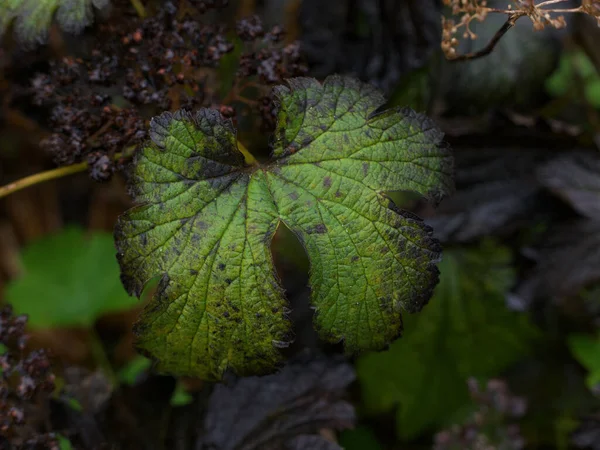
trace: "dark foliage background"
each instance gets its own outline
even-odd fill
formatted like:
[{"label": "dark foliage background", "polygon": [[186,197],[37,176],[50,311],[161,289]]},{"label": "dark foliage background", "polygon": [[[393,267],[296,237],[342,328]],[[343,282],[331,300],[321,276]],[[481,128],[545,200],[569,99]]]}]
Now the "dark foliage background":
[{"label": "dark foliage background", "polygon": [[[19,19],[6,31],[0,45],[0,186],[44,170],[84,163],[88,168],[0,198],[0,299],[13,307],[1,310],[0,448],[288,449],[483,449],[600,448],[600,51],[600,30],[589,16],[567,16],[567,29],[535,31],[525,18],[509,31],[490,55],[473,61],[447,62],[440,52],[442,1],[344,0],[219,0],[143,1],[148,18],[140,18],[134,0],[112,0],[79,35],[68,34],[54,22],[43,45],[25,42]],[[277,233],[272,250],[291,305],[297,335],[286,366],[273,376],[229,379],[219,385],[155,374],[149,361],[133,352],[131,327],[142,305],[125,294],[119,281],[111,233],[117,216],[131,205],[125,186],[127,161],[145,137],[149,118],[167,109],[213,107],[236,121],[240,139],[268,156],[268,133],[275,127],[270,88],[289,77],[307,74],[320,79],[332,73],[352,74],[383,89],[391,106],[407,105],[430,116],[441,126],[455,154],[457,192],[435,208],[408,192],[388,193],[398,205],[423,217],[444,245],[441,280],[429,305],[418,315],[405,317],[405,335],[384,352],[345,359],[336,346],[323,346],[314,335],[306,285],[308,262],[298,241],[283,230]],[[484,23],[473,23],[478,39],[460,41],[461,53],[484,46],[506,19],[491,15]]]}]

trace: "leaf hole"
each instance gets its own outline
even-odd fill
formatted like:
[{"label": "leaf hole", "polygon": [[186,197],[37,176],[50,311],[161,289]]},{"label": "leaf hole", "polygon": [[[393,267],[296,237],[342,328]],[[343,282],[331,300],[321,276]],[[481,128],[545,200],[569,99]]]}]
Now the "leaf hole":
[{"label": "leaf hole", "polygon": [[308,278],[310,263],[306,252],[301,242],[295,234],[282,223],[275,234],[271,247],[277,273],[285,290],[290,309],[289,318],[293,323],[295,338],[294,342],[283,352],[287,355],[293,355],[307,347],[315,348],[318,344],[318,337],[313,327],[314,311],[309,299],[310,293],[308,286]]}]

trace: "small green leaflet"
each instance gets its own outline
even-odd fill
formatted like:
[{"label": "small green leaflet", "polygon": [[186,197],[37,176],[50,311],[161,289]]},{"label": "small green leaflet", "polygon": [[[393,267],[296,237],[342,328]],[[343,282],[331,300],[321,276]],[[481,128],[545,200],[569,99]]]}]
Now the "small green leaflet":
[{"label": "small green leaflet", "polygon": [[600,335],[593,337],[583,334],[574,334],[569,336],[568,341],[569,348],[574,356],[589,372],[586,379],[586,384],[589,389],[597,392],[600,385]]},{"label": "small green leaflet", "polygon": [[269,373],[282,361],[279,348],[287,346],[293,336],[286,301],[274,268],[270,248],[272,237],[281,223],[292,230],[305,247],[310,261],[311,301],[316,310],[315,323],[321,337],[330,342],[343,341],[347,353],[382,348],[399,335],[402,329],[401,310],[417,312],[426,304],[438,279],[439,244],[422,220],[395,207],[384,191],[412,190],[437,200],[452,190],[452,160],[448,148],[442,142],[442,133],[425,117],[407,109],[377,110],[385,102],[379,90],[350,78],[331,75],[322,85],[312,78],[296,78],[274,90],[279,106],[271,162],[248,166],[237,147],[234,127],[215,110],[201,109],[195,114],[186,112],[164,113],[151,121],[151,141],[136,155],[131,174],[132,192],[137,206],[122,215],[116,226],[115,235],[124,286],[138,297],[148,280],[156,276],[162,277],[157,293],[136,326],[139,349],[158,360],[159,371],[219,380],[228,368],[240,375]]},{"label": "small green leaflet", "polygon": [[110,233],[100,232],[85,233],[80,228],[68,227],[57,234],[48,236],[34,242],[25,247],[21,256],[24,269],[24,275],[8,284],[6,291],[6,300],[13,305],[16,314],[25,314],[29,315],[28,326],[35,329],[78,326],[89,327],[102,315],[134,308],[138,302],[130,297],[119,282],[119,268],[114,258],[114,243]]},{"label": "small green leaflet", "polygon": [[74,33],[79,32],[93,21],[93,7],[100,9],[105,7],[109,4],[109,0],[0,0],[0,39],[10,24],[14,19],[17,38],[25,45],[45,41],[53,18],[55,14],[58,22],[65,31]]},{"label": "small green leaflet", "polygon": [[377,414],[397,408],[397,429],[400,437],[410,439],[431,428],[438,426],[470,402],[466,381],[470,376],[481,377],[494,376],[526,354],[537,332],[524,314],[509,311],[505,306],[504,295],[515,279],[510,264],[510,251],[486,241],[480,248],[461,250],[446,250],[440,266],[441,278],[430,305],[420,314],[406,319],[404,338],[394,342],[386,352],[367,354],[357,361],[357,372],[362,388],[366,413]]}]

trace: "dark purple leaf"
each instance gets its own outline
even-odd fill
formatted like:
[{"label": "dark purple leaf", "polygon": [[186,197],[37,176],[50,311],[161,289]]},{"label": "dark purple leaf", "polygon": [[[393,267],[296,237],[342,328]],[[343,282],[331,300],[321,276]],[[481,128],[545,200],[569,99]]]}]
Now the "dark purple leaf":
[{"label": "dark purple leaf", "polygon": [[571,441],[574,447],[595,450],[600,450],[600,418],[596,417],[591,417],[582,422],[578,429],[574,432],[571,438]]},{"label": "dark purple leaf", "polygon": [[580,220],[573,223],[558,227],[550,232],[542,247],[537,249],[537,265],[530,276],[519,286],[513,296],[513,300],[520,304],[527,305],[536,298],[548,298],[556,300],[576,294],[583,288],[595,282],[600,280],[600,229],[600,222],[588,220]]},{"label": "dark purple leaf", "polygon": [[425,65],[434,51],[438,50],[441,36],[440,0],[419,1],[415,0],[398,1],[394,0],[339,0],[326,2],[319,0],[306,0],[301,3],[300,24],[303,31],[302,38],[302,47],[307,56],[313,75],[319,78],[335,72],[351,73],[364,80],[372,83],[389,93],[395,86],[401,76]]},{"label": "dark purple leaf", "polygon": [[341,359],[329,359],[322,357],[311,359],[306,354],[284,367],[278,374],[261,377],[248,377],[239,379],[231,384],[221,384],[216,386],[209,399],[201,437],[197,448],[216,450],[272,450],[285,448],[294,449],[333,449],[325,439],[315,435],[310,440],[304,435],[317,433],[322,428],[340,430],[352,427],[355,421],[354,407],[343,399],[346,388],[356,378],[352,367]]},{"label": "dark purple leaf", "polygon": [[333,442],[327,440],[319,436],[315,435],[301,435],[292,439],[286,443],[285,450],[344,450],[339,445]]},{"label": "dark purple leaf", "polygon": [[538,171],[538,176],[541,183],[566,201],[579,213],[591,219],[600,220],[600,154],[591,152],[587,153],[577,152],[559,157],[542,166]]},{"label": "dark purple leaf", "polygon": [[506,234],[530,223],[542,209],[540,199],[541,189],[534,175],[536,167],[548,159],[547,152],[538,150],[516,151],[509,149],[482,148],[475,150],[464,150],[457,152],[455,156],[457,193],[444,200],[426,221],[435,231],[436,237],[445,242],[463,242],[473,240],[484,236]]}]

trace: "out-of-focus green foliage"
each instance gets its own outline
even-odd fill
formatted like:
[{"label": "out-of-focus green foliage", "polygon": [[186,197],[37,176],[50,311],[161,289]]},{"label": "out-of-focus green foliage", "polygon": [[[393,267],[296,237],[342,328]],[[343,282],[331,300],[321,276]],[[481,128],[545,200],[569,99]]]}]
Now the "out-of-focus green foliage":
[{"label": "out-of-focus green foliage", "polygon": [[564,52],[561,57],[559,67],[546,82],[546,89],[552,96],[559,97],[570,94],[577,94],[578,90],[583,90],[585,101],[596,108],[600,108],[600,75],[596,69],[592,62],[582,49],[571,52]]},{"label": "out-of-focus green foliage", "polygon": [[568,337],[568,341],[569,347],[574,356],[589,372],[586,381],[587,386],[591,389],[597,390],[600,385],[600,336],[594,337],[583,334],[574,334]]},{"label": "out-of-focus green foliage", "polygon": [[377,439],[373,431],[369,428],[362,426],[360,426],[354,429],[343,431],[340,436],[339,443],[345,450],[382,450],[383,448]]},{"label": "out-of-focus green foliage", "polygon": [[143,373],[149,369],[151,365],[151,360],[143,356],[139,355],[130,361],[119,371],[118,376],[119,381],[123,384],[128,385],[133,385]]},{"label": "out-of-focus green foliage", "polygon": [[178,380],[174,391],[170,400],[171,406],[184,406],[192,402],[193,398],[191,394],[186,391],[184,386],[180,380]]},{"label": "out-of-focus green foliage", "polygon": [[470,400],[465,381],[471,376],[480,377],[496,375],[529,351],[531,341],[537,333],[524,314],[509,311],[505,305],[504,294],[513,282],[513,271],[510,266],[511,256],[509,250],[486,241],[480,248],[450,250],[445,252],[440,268],[441,280],[430,302],[418,316],[405,315],[405,333],[403,338],[393,343],[387,352],[366,354],[356,364],[363,392],[364,405],[367,413],[381,413],[397,407],[397,432],[403,438],[412,438],[424,431],[447,420]]},{"label": "out-of-focus green foliage", "polygon": [[13,305],[16,314],[27,314],[29,318],[28,324],[32,329],[77,326],[91,327],[98,318],[107,313],[127,310],[139,303],[137,299],[129,296],[120,283],[119,272],[112,235],[104,232],[91,232],[86,234],[79,228],[69,227],[57,234],[45,237],[25,247],[22,253],[24,272],[22,277],[11,282],[6,288],[6,300]]}]

